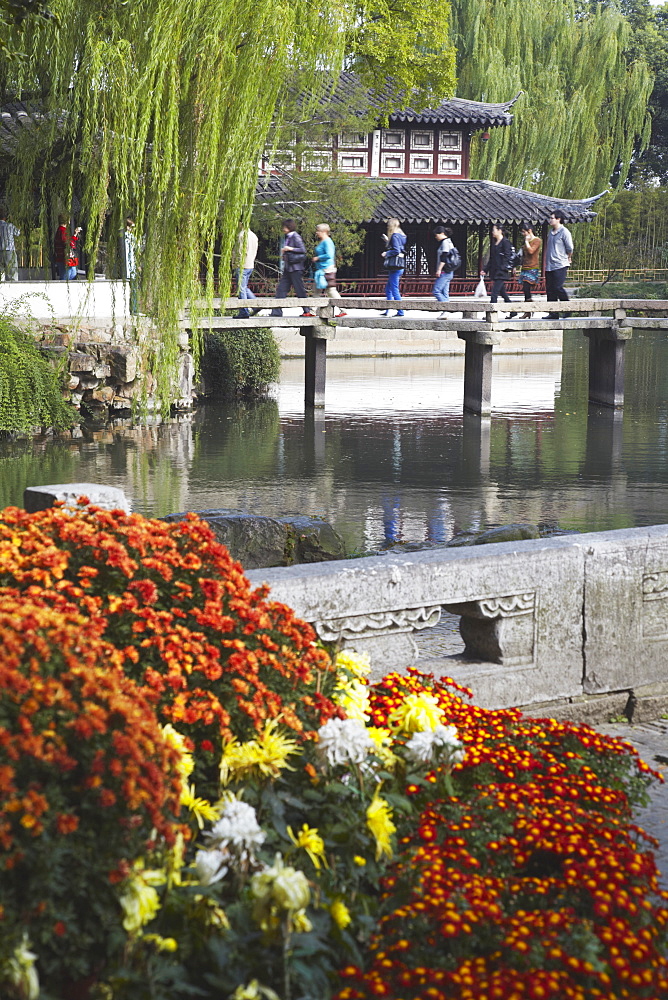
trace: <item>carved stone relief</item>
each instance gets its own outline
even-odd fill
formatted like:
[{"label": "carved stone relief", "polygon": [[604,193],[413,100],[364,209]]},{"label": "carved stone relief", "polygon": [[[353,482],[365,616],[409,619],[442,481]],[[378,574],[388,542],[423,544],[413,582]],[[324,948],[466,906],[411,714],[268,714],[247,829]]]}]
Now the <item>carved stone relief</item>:
[{"label": "carved stone relief", "polygon": [[642,582],[643,601],[642,620],[643,636],[650,639],[668,639],[668,571],[657,571],[657,572],[645,575]]},{"label": "carved stone relief", "polygon": [[363,615],[314,622],[313,626],[321,639],[328,642],[398,633],[404,633],[435,626],[441,614],[440,604],[434,606],[374,613]]}]

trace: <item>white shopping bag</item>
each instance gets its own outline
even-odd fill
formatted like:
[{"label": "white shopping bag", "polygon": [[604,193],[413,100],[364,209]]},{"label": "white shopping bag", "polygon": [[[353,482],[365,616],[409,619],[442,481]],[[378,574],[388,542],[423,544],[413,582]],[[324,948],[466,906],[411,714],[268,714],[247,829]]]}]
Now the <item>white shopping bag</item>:
[{"label": "white shopping bag", "polygon": [[474,297],[480,299],[487,299],[488,295],[484,280],[482,277],[481,277],[477,286],[474,293]]},{"label": "white shopping bag", "polygon": [[[485,284],[484,279],[481,277],[478,284],[475,289],[474,294],[474,298],[482,300],[486,300],[489,298]],[[485,314],[483,313],[468,313],[467,315],[470,320],[484,320]]]}]

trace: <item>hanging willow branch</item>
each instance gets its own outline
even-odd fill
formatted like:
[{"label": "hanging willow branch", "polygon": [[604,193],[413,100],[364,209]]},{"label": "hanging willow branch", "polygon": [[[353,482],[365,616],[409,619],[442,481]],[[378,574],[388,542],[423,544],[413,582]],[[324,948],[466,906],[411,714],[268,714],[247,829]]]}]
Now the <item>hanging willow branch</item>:
[{"label": "hanging willow branch", "polygon": [[616,9],[599,7],[586,16],[577,17],[572,0],[452,0],[452,30],[457,51],[458,93],[463,98],[500,102],[522,91],[512,128],[495,130],[487,143],[474,142],[472,174],[527,189],[545,191],[560,197],[585,198],[608,187],[614,172],[621,187],[625,181],[634,150],[648,144],[650,123],[647,108],[653,82],[645,62],[630,60],[631,27]]},{"label": "hanging willow branch", "polygon": [[[58,212],[74,212],[85,227],[85,245],[92,273],[103,234],[108,236],[108,265],[111,269],[124,217],[132,215],[141,238],[141,301],[162,331],[154,352],[163,403],[168,399],[177,347],[177,320],[184,304],[194,308],[202,292],[200,277],[205,272],[205,291],[212,301],[214,244],[220,239],[222,295],[228,292],[229,263],[239,221],[250,219],[259,160],[271,123],[280,127],[284,95],[296,85],[311,97],[312,108],[337,76],[347,49],[370,75],[384,71],[392,49],[401,84],[438,89],[439,81],[452,91],[454,55],[449,39],[448,4],[440,0],[406,0],[399,17],[381,0],[332,0],[324,5],[305,0],[191,0],[183,5],[170,0],[53,0],[52,9],[58,21],[35,23],[29,37],[16,34],[8,45],[26,53],[10,89],[32,106],[34,126],[23,131],[8,192],[13,217],[31,229],[38,203],[45,240],[51,241]],[[397,47],[397,38],[420,41],[428,29],[431,47],[415,56]],[[383,11],[381,29],[373,19]]]}]

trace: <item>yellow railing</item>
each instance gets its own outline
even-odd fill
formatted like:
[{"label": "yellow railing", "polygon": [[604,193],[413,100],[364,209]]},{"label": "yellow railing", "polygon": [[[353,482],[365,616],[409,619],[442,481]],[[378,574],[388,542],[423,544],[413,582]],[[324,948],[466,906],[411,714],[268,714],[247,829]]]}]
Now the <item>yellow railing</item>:
[{"label": "yellow railing", "polygon": [[668,268],[604,269],[580,269],[570,268],[568,275],[568,283],[587,283],[607,280],[612,281],[668,281]]}]

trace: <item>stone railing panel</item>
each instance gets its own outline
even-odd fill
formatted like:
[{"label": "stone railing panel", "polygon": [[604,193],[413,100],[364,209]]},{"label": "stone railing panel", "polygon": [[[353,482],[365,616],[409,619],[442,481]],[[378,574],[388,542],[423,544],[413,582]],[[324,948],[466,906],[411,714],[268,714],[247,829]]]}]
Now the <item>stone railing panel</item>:
[{"label": "stone railing panel", "polygon": [[580,536],[581,543],[587,546],[585,568],[585,607],[586,629],[584,693],[598,693],[645,685],[668,679],[668,525],[656,525],[646,528],[615,531]]}]

